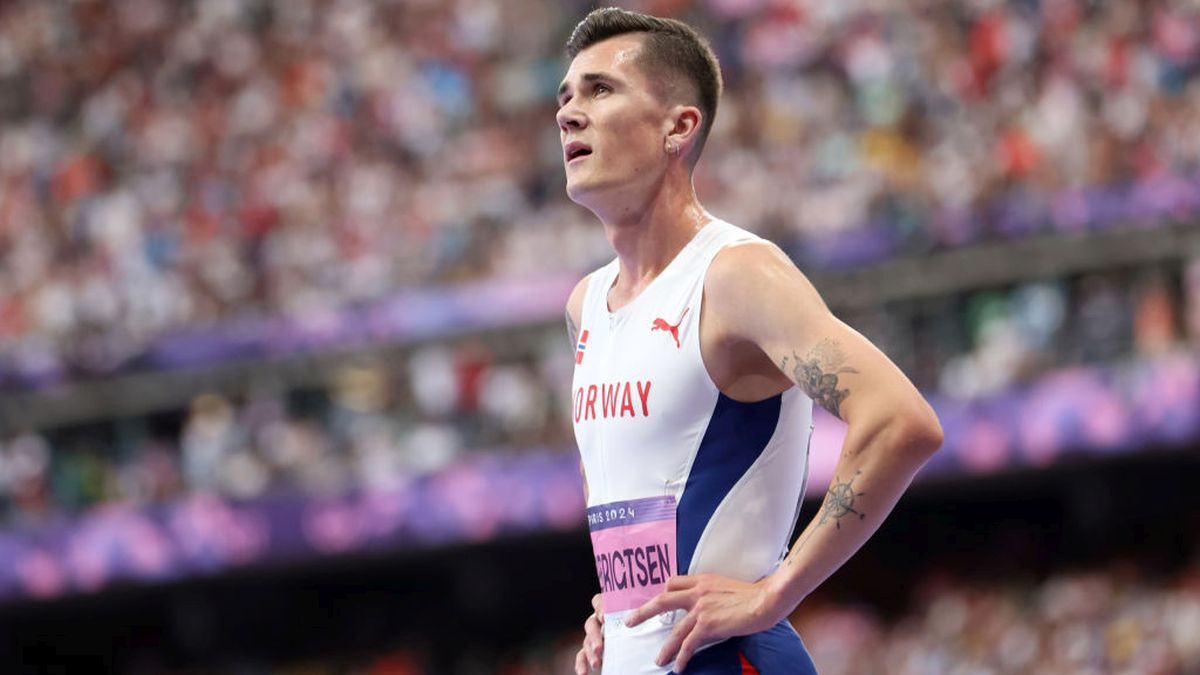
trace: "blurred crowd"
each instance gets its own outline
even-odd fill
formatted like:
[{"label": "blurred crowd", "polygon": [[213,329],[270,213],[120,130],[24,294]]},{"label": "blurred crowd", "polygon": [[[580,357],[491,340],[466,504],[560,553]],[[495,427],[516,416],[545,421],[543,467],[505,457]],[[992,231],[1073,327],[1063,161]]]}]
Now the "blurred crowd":
[{"label": "blurred crowd", "polygon": [[[239,395],[203,392],[181,410],[54,429],[28,429],[0,435],[0,522],[36,523],[104,503],[153,504],[198,491],[241,500],[282,492],[325,495],[387,487],[408,476],[432,473],[476,452],[551,449],[574,452],[570,413],[571,349],[563,327],[556,325],[498,336],[473,336],[417,347],[396,357],[342,364],[323,386],[291,391],[263,379]],[[1157,266],[1105,272],[873,308],[847,318],[895,360],[923,390],[967,402],[1020,389],[1059,368],[1155,359],[1193,348],[1200,340],[1200,261],[1184,266]]]},{"label": "blurred crowd", "polygon": [[[833,602],[811,609],[802,606],[793,619],[820,673],[828,675],[950,675],[960,673],[980,675],[1046,675],[1066,673],[1128,675],[1184,675],[1200,671],[1200,568],[1194,566],[1163,579],[1147,579],[1134,565],[1113,565],[1110,569],[1057,573],[1038,583],[1007,580],[983,582],[932,576],[913,597],[913,606],[899,616],[889,618],[869,607]],[[532,642],[519,653],[490,658],[466,649],[450,669],[433,670],[428,656],[417,649],[402,649],[382,656],[338,662],[315,661],[278,668],[240,668],[237,672],[279,675],[423,675],[434,672],[461,675],[560,675],[573,672],[574,653],[579,649],[580,631]]]},{"label": "blurred crowd", "polygon": [[[612,255],[591,215],[565,200],[553,114],[565,37],[590,4],[545,0],[11,0],[0,9],[0,362],[63,359],[74,376],[108,373],[134,362],[153,340],[172,331],[253,316],[297,316],[379,299],[409,286],[585,271]],[[708,32],[725,68],[727,93],[695,184],[710,211],[776,240],[798,259],[812,242],[862,230],[884,236],[905,254],[1040,231],[1086,229],[1074,210],[1085,191],[1166,180],[1200,171],[1200,5],[1182,0],[1007,0],[820,3],[800,0],[647,0],[626,5],[693,20]],[[239,394],[203,393],[179,410],[52,429],[0,429],[0,526],[36,526],[108,503],[157,504],[197,491],[245,500],[287,491],[319,495],[388,486],[401,477],[438,471],[466,454],[491,449],[570,448],[570,345],[558,326],[498,346],[478,336],[415,348],[396,361],[347,363],[321,387],[287,391],[265,378]],[[1157,582],[1123,570],[1059,574],[1039,583],[992,585],[937,577],[924,585],[909,613],[890,619],[863,607],[830,604],[795,617],[822,673],[1200,672],[1200,573],[1194,568]],[[1119,270],[859,309],[843,317],[883,348],[924,389],[967,400],[1018,388],[1054,368],[1155,356],[1200,341],[1200,260],[1186,265]],[[579,637],[573,633],[532,645],[496,672],[483,657],[465,654],[459,673],[567,673]],[[308,664],[279,672],[430,673],[422,653],[402,651],[355,665]],[[1160,218],[1171,223],[1200,215],[1198,204]]]},{"label": "blurred crowd", "polygon": [[204,392],[194,397],[183,411],[38,432],[31,430],[0,438],[0,522],[35,524],[103,503],[150,504],[166,502],[185,493],[218,494],[238,501],[281,492],[325,496],[392,487],[406,478],[433,473],[469,452],[575,447],[568,417],[572,360],[564,329],[534,332],[500,351],[479,338],[426,346],[409,353],[397,368],[382,361],[340,366],[325,387],[290,392],[264,381],[254,384],[243,397]]},{"label": "blurred crowd", "polygon": [[[221,0],[197,2],[162,0],[18,0],[0,5],[0,234],[0,360],[66,359],[76,374],[106,372],[132,361],[157,334],[249,314],[296,314],[355,303],[416,284],[585,270],[609,254],[592,216],[564,200],[552,100],[564,67],[560,45],[587,8],[583,2],[453,0]],[[754,0],[645,0],[632,6],[691,19],[708,31],[725,67],[728,88],[710,147],[695,179],[702,197],[716,214],[773,238],[798,256],[807,240],[862,227],[884,231],[908,253],[1010,234],[1004,212],[1032,212],[1029,229],[1079,228],[1071,214],[1080,190],[1188,175],[1200,167],[1200,7],[1181,0],[1086,2],[1079,0],[873,3]]]},{"label": "blurred crowd", "polygon": [[875,306],[846,313],[842,318],[872,340],[923,390],[961,399],[973,399],[1029,382],[1054,367],[1106,363],[1128,357],[1151,358],[1181,346],[1200,347],[1200,259],[1181,266],[1166,265],[1088,273],[1067,278],[1030,281],[1013,286]]},{"label": "blurred crowd", "polygon": [[1108,673],[1116,675],[1173,675],[1200,672],[1200,569],[1194,566],[1172,579],[1152,581],[1142,578],[1135,566],[1116,566],[1109,570],[1057,574],[1039,583],[984,583],[938,578],[928,580],[917,594],[914,609],[895,620],[887,621],[868,609],[851,606],[823,608],[802,618],[797,625],[822,673],[841,675],[885,673],[900,675],[928,675],[957,673],[1050,675],[1056,673]]}]

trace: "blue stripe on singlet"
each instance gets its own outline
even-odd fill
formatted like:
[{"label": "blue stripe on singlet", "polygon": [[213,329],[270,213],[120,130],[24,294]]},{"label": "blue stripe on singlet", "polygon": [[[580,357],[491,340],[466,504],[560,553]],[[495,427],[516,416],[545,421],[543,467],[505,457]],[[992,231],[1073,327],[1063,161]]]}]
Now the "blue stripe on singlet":
[{"label": "blue stripe on singlet", "polygon": [[768,630],[746,636],[730,639],[696,653],[687,667],[684,675],[739,675],[743,673],[740,657],[744,657],[761,675],[816,675],[817,671],[800,638],[785,618]]},{"label": "blue stripe on singlet", "polygon": [[[760,456],[775,432],[780,417],[782,395],[752,403],[737,402],[720,393],[714,411],[698,450],[677,508],[677,565],[680,575],[688,573],[700,538],[717,508],[733,487]],[[799,636],[785,618],[767,631],[727,640],[695,654],[685,675],[740,675],[742,656],[763,675],[816,675],[816,669]]]},{"label": "blue stripe on singlet", "polygon": [[763,452],[774,433],[780,416],[782,394],[753,403],[738,402],[720,393],[712,415],[697,452],[677,508],[677,568],[680,574],[687,574],[699,540],[717,508],[733,487]]}]

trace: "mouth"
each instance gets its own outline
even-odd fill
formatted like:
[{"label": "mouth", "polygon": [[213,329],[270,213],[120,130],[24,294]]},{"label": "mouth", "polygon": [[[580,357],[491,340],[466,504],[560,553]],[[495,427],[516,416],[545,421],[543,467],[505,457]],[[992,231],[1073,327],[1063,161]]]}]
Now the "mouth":
[{"label": "mouth", "polygon": [[574,161],[590,155],[592,151],[591,147],[578,141],[567,144],[564,148],[564,155],[566,163],[570,164]]}]

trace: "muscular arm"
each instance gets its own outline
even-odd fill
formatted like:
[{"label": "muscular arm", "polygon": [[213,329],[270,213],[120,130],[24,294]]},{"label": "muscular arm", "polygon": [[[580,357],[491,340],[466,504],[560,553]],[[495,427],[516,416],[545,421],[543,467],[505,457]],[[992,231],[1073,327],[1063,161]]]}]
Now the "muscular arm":
[{"label": "muscular arm", "polygon": [[809,281],[777,248],[759,243],[728,248],[714,260],[705,282],[705,320],[713,322],[716,344],[761,351],[777,369],[826,410],[844,420],[850,428],[836,465],[835,476],[820,508],[776,572],[754,584],[710,574],[673,577],[664,592],[630,614],[625,623],[635,625],[668,609],[686,609],[688,613],[678,622],[657,660],[660,666],[675,660],[674,670],[681,673],[699,646],[714,639],[762,631],[788,615],[803,599],[859,549],[884,520],[919,469],[941,443],[942,431],[933,411],[899,369],[860,334],[833,316]]},{"label": "muscular arm", "polygon": [[754,344],[816,403],[848,424],[848,432],[836,466],[834,477],[818,513],[803,532],[776,573],[766,580],[768,609],[786,615],[855,552],[882,523],[921,466],[941,444],[942,431],[934,413],[904,374],[868,340],[832,315],[811,283],[778,249],[764,245],[748,245],[726,250],[714,263],[706,289],[708,305],[723,335]]}]

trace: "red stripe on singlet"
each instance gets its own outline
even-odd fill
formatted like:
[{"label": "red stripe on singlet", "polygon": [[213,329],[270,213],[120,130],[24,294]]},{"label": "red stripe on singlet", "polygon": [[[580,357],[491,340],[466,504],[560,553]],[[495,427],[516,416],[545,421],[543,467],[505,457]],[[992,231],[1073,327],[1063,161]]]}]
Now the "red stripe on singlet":
[{"label": "red stripe on singlet", "polygon": [[739,652],[742,675],[760,675],[760,671],[748,661],[745,655]]}]

